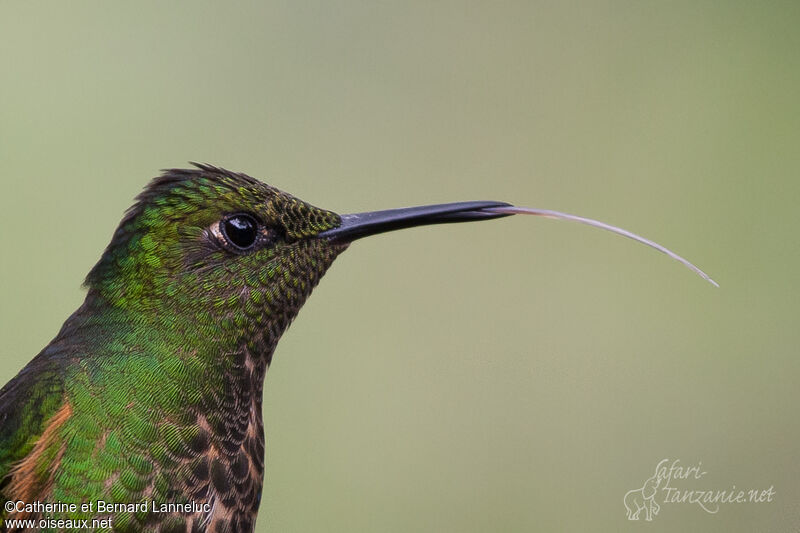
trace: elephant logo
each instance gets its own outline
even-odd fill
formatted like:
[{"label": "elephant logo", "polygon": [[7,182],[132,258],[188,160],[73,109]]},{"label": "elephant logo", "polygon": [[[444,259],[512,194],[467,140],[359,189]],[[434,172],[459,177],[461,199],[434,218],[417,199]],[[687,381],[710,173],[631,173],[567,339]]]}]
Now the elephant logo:
[{"label": "elephant logo", "polygon": [[630,490],[625,495],[623,501],[627,511],[627,516],[628,520],[639,520],[641,512],[644,510],[645,514],[645,520],[652,521],[654,515],[657,515],[660,510],[660,506],[655,502],[655,498],[661,479],[655,474],[647,480],[641,488]]}]

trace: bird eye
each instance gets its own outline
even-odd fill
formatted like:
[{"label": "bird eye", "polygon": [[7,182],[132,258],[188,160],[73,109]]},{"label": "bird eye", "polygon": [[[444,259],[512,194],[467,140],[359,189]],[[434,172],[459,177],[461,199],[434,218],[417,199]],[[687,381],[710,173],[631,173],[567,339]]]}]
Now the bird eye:
[{"label": "bird eye", "polygon": [[256,242],[258,235],[258,223],[252,216],[245,214],[235,214],[224,219],[220,225],[221,232],[229,243],[238,249],[245,250],[251,248]]}]

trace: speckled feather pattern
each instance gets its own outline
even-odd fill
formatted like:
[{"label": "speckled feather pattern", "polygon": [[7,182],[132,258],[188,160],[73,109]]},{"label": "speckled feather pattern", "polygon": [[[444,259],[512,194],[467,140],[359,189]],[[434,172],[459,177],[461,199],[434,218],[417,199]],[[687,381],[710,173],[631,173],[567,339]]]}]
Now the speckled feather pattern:
[{"label": "speckled feather pattern", "polygon": [[[85,303],[69,318],[56,338],[0,392],[0,494],[3,500],[33,498],[44,501],[133,503],[142,501],[210,503],[211,511],[186,514],[116,513],[113,521],[115,531],[252,531],[260,501],[264,470],[264,438],[261,410],[263,380],[276,344],[328,267],[347,246],[312,237],[341,223],[338,215],[313,206],[245,175],[199,164],[196,169],[167,171],[148,186],[122,220],[102,258],[86,278],[88,292]],[[233,213],[251,213],[262,225],[257,247],[248,253],[233,252],[220,242],[219,220]]]}]

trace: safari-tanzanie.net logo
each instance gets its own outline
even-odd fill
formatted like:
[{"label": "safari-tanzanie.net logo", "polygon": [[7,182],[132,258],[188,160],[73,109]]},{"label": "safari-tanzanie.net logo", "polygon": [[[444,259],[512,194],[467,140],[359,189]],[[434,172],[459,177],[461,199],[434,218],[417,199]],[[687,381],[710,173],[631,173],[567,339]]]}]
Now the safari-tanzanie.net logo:
[{"label": "safari-tanzanie.net logo", "polygon": [[685,504],[697,506],[709,514],[716,514],[724,504],[767,503],[772,502],[776,493],[772,484],[767,488],[738,488],[736,484],[724,489],[709,488],[704,478],[707,473],[702,467],[702,462],[684,466],[679,459],[663,458],[656,466],[652,475],[645,480],[642,486],[631,490],[626,493],[623,500],[628,520],[642,520],[651,521],[662,510],[662,506],[673,504]]}]

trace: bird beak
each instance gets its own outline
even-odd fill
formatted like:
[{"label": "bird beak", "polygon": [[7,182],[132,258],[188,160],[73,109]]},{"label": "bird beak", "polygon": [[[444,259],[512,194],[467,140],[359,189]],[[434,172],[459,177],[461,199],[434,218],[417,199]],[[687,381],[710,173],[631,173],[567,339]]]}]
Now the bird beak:
[{"label": "bird beak", "polygon": [[474,201],[432,205],[341,215],[341,226],[320,233],[317,237],[329,239],[338,242],[351,242],[359,238],[400,229],[426,225],[484,220],[508,216],[512,213],[494,213],[483,210],[488,208],[511,207],[508,203],[491,201]]}]

